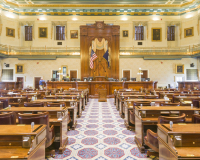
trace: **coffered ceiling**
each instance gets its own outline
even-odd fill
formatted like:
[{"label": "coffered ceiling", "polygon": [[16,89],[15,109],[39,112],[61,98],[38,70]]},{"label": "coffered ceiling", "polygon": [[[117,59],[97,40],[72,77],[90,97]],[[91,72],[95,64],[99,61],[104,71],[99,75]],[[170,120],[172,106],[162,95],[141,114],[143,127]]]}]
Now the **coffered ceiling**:
[{"label": "coffered ceiling", "polygon": [[193,1],[194,0],[6,0],[17,4],[141,4],[145,5],[150,4],[176,4],[178,5],[186,3]]},{"label": "coffered ceiling", "polygon": [[103,15],[107,16],[118,15],[180,15],[184,14],[188,12],[196,11],[200,9],[200,0],[0,0],[0,9],[15,13],[21,15],[87,15],[98,15],[96,16]]}]

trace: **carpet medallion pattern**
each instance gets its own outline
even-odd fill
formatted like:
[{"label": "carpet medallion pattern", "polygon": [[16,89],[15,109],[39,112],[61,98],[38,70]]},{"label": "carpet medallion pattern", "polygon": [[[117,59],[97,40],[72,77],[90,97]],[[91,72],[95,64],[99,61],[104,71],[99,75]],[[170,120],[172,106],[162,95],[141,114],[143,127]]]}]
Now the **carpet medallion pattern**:
[{"label": "carpet medallion pattern", "polygon": [[68,131],[68,144],[63,154],[56,153],[54,160],[64,159],[65,160],[83,160],[81,159],[90,160],[150,160],[146,156],[146,154],[141,154],[138,149],[135,143],[135,133],[126,129],[124,125],[124,119],[120,118],[119,113],[114,105],[114,99],[108,99],[108,102],[101,102],[99,103],[97,99],[90,99],[90,101],[83,112],[81,117],[76,120],[78,124],[75,130]]}]

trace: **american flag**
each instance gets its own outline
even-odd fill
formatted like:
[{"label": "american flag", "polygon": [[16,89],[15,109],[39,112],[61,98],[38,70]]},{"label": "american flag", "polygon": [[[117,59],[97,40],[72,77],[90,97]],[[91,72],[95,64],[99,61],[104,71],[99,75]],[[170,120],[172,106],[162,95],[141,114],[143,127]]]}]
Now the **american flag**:
[{"label": "american flag", "polygon": [[94,67],[94,60],[98,58],[94,51],[93,52],[93,48],[91,51],[90,62],[90,68],[93,69]]}]

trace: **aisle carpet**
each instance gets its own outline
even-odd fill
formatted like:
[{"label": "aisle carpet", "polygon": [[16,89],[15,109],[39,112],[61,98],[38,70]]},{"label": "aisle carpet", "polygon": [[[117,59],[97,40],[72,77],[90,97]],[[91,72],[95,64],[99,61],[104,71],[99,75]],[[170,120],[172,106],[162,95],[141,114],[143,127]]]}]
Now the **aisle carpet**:
[{"label": "aisle carpet", "polygon": [[122,160],[147,160],[146,154],[141,154],[138,149],[134,141],[135,133],[126,129],[124,125],[124,119],[120,118],[119,113],[114,105],[114,99],[108,99],[108,102],[101,102],[99,103],[97,99],[90,99],[90,100],[82,114],[81,118],[78,118],[78,124],[75,130],[72,130],[68,132],[69,141],[66,149],[63,154],[56,154],[56,157],[53,159],[76,160],[84,159],[99,160],[108,160],[113,159],[113,160],[117,159]]}]

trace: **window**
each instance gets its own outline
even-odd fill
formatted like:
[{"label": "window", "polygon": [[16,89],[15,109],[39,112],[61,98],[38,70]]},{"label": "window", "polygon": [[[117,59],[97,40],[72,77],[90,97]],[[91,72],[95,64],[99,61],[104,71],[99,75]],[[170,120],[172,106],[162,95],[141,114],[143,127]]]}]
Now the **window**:
[{"label": "window", "polygon": [[32,26],[25,26],[25,41],[32,41]]},{"label": "window", "polygon": [[65,40],[65,26],[56,26],[56,40]]},{"label": "window", "polygon": [[53,70],[52,73],[52,78],[59,78],[59,73],[58,75],[59,71],[60,70]]},{"label": "window", "polygon": [[13,69],[2,69],[2,80],[13,80]]},{"label": "window", "polygon": [[170,41],[175,41],[175,26],[168,26],[167,35],[167,40]]},{"label": "window", "polygon": [[144,40],[144,27],[142,26],[135,26],[135,40]]},{"label": "window", "polygon": [[187,80],[198,80],[198,69],[186,69],[186,74]]}]

